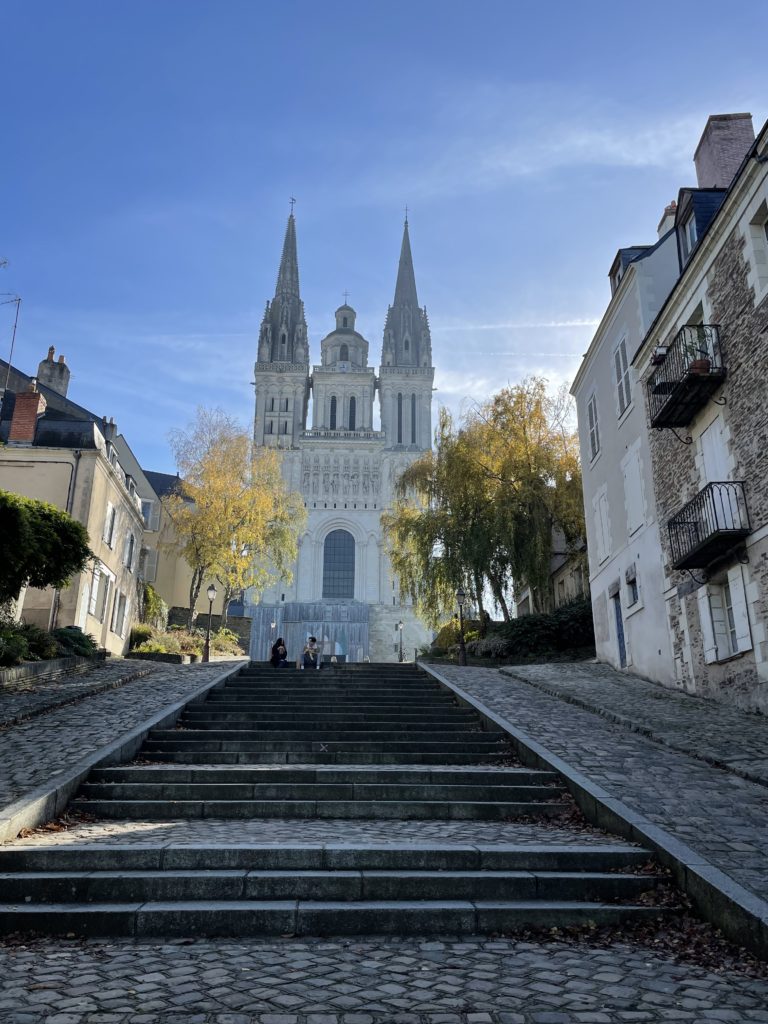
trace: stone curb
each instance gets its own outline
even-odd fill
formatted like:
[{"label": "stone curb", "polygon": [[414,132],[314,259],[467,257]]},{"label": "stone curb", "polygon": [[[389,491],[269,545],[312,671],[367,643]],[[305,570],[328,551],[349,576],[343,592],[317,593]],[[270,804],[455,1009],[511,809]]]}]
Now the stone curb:
[{"label": "stone curb", "polygon": [[498,668],[502,674],[539,690],[564,702],[598,715],[604,719],[629,731],[650,739],[670,749],[688,756],[708,765],[728,772],[755,784],[768,788],[768,778],[739,767],[737,763],[712,757],[684,745],[672,742],[666,737],[657,733],[654,729],[618,712],[610,711],[575,695],[564,693],[539,680],[535,680],[516,674],[513,667],[502,667]]},{"label": "stone curb", "polygon": [[662,865],[670,869],[677,886],[687,894],[698,913],[721,930],[732,942],[748,947],[763,958],[768,959],[768,903],[747,890],[698,853],[593,782],[562,759],[471,695],[447,679],[431,665],[419,662],[420,666],[456,695],[460,701],[474,708],[488,721],[509,734],[517,756],[524,765],[556,771],[565,779],[569,790],[583,814],[590,823],[653,849]]},{"label": "stone curb", "polygon": [[36,827],[60,815],[94,767],[117,765],[132,759],[141,747],[151,729],[159,727],[173,728],[187,704],[204,696],[211,690],[223,685],[226,680],[242,668],[242,662],[237,664],[200,686],[183,698],[163,708],[116,740],[98,749],[44,783],[31,790],[21,798],[0,809],[0,844],[14,840],[22,829]]}]

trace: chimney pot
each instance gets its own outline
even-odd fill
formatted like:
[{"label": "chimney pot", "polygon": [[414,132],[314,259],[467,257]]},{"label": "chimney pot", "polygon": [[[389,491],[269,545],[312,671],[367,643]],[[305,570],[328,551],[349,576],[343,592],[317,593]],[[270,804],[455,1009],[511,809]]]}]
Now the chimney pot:
[{"label": "chimney pot", "polygon": [[65,356],[61,354],[58,357],[58,363],[61,364],[65,364]]},{"label": "chimney pot", "polygon": [[50,346],[48,350],[48,354],[47,359],[49,361],[53,361],[55,351],[55,347],[54,346]]}]

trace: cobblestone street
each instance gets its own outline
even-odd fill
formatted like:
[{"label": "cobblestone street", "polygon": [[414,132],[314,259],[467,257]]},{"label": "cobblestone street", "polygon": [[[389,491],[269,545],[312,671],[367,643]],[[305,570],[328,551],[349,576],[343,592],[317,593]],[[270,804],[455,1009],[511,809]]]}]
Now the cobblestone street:
[{"label": "cobblestone street", "polygon": [[[762,898],[768,898],[768,851],[765,840],[768,817],[768,791],[765,787],[676,751],[544,692],[517,677],[482,668],[465,668],[440,667],[445,677],[498,713],[619,799],[702,854],[724,872]],[[720,730],[720,746],[744,750],[746,729],[765,728],[765,719],[706,702],[712,731]],[[691,732],[685,699],[674,692],[653,688],[658,694],[651,713],[656,723],[667,715],[665,732],[674,734],[678,721]],[[536,676],[565,681],[570,678],[571,665],[537,666]],[[631,695],[634,680],[619,675],[641,721],[649,715]],[[616,702],[616,688],[610,687],[610,699]],[[592,685],[593,700],[598,699],[596,682]]]},{"label": "cobblestone street", "polygon": [[[422,1024],[659,1024],[663,1021],[768,1021],[768,981],[725,969],[717,972],[632,939],[602,943],[504,938],[419,938],[299,939],[288,936],[278,939],[89,940],[61,939],[0,940],[0,1024]],[[764,896],[768,886],[764,834],[768,795],[764,787],[662,745],[528,683],[492,670],[447,668],[446,676],[618,797],[702,852],[738,881]],[[24,839],[24,845],[158,845],[441,841],[448,844],[553,842],[587,844],[606,839],[598,829],[540,822],[264,820],[108,821],[84,822],[57,834],[40,831]],[[58,773],[223,671],[217,666],[154,667],[150,675],[51,711],[0,732],[2,804]],[[556,666],[545,685],[576,686],[567,666]],[[662,695],[652,706],[673,719],[680,696],[665,704]],[[594,702],[599,692],[595,682],[589,697]],[[643,702],[633,697],[637,717]],[[605,693],[619,700],[614,686]]]},{"label": "cobblestone street", "polygon": [[426,941],[394,939],[341,941],[198,941],[191,944],[126,942],[48,942],[25,947],[0,947],[0,1020],[7,1024],[289,1024],[592,1024],[680,1022],[768,1021],[768,982],[721,974],[674,962],[645,948],[616,943],[609,949],[575,947],[555,941],[465,940]]}]

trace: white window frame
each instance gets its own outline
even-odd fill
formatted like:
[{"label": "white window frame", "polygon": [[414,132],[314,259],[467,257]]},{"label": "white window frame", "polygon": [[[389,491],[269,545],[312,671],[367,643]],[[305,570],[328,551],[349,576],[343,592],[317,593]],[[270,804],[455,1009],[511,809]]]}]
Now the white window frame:
[{"label": "white window frame", "polygon": [[601,450],[599,420],[597,402],[597,396],[594,391],[590,396],[587,403],[587,421],[590,451],[590,463],[594,462]]},{"label": "white window frame", "polygon": [[632,403],[632,395],[630,373],[626,347],[626,337],[623,337],[614,350],[613,357],[615,382],[617,390],[617,398],[618,418],[621,419],[630,407]]},{"label": "white window frame", "polygon": [[698,240],[695,211],[692,211],[682,226],[682,247],[684,260],[688,260],[695,247]]},{"label": "white window frame", "polygon": [[123,554],[123,564],[130,572],[134,572],[136,549],[136,538],[132,531],[129,531],[126,536]]}]

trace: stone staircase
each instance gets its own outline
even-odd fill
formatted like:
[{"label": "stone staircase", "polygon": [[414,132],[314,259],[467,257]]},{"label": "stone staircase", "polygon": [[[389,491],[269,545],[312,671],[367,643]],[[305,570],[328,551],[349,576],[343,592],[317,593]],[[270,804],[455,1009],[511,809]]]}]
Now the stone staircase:
[{"label": "stone staircase", "polygon": [[[660,913],[648,895],[660,881],[647,871],[648,851],[608,840],[548,842],[542,825],[540,842],[472,841],[471,830],[491,821],[514,839],[515,822],[548,821],[566,809],[558,776],[513,765],[506,739],[430,677],[412,666],[350,666],[335,671],[301,672],[249,666],[201,703],[188,705],[177,730],[152,732],[136,765],[94,770],[74,806],[101,819],[130,824],[197,819],[210,822],[210,839],[196,844],[121,843],[5,847],[0,850],[0,932],[142,935],[364,934],[495,933],[525,928],[617,923]],[[367,838],[363,823],[427,821],[467,822],[469,840],[407,842]],[[280,843],[221,841],[222,822],[236,836],[238,825],[284,820],[294,836]],[[301,841],[317,818],[333,829],[333,841]]]}]

